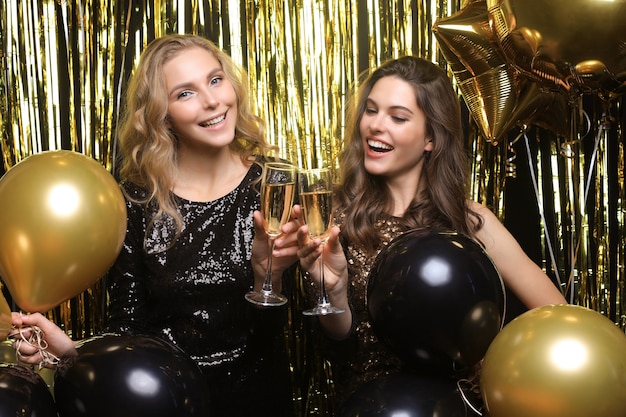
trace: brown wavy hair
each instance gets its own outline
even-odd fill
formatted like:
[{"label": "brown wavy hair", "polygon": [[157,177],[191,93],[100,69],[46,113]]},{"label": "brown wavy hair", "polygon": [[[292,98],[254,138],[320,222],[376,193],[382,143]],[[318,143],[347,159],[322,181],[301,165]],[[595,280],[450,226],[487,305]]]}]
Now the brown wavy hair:
[{"label": "brown wavy hair", "polygon": [[432,227],[455,230],[473,236],[483,223],[482,218],[468,207],[467,201],[468,167],[468,155],[464,147],[459,98],[454,90],[449,78],[443,69],[424,59],[412,56],[406,56],[386,61],[364,80],[350,103],[346,124],[346,135],[339,159],[340,180],[336,194],[337,210],[345,217],[342,222],[342,238],[359,246],[372,253],[380,246],[381,238],[374,224],[392,209],[390,192],[383,177],[369,174],[364,168],[364,149],[359,127],[366,105],[367,98],[376,82],[385,77],[395,77],[407,82],[414,90],[416,103],[426,116],[426,135],[433,140],[433,150],[426,154],[421,180],[427,182],[423,192],[416,195],[400,221],[403,228],[409,229]]},{"label": "brown wavy hair", "polygon": [[276,151],[276,147],[269,144],[265,137],[265,122],[254,113],[251,104],[247,73],[233,62],[229,56],[209,40],[195,35],[171,34],[154,40],[144,50],[126,91],[126,103],[119,135],[119,141],[122,157],[119,173],[120,180],[138,185],[146,190],[146,195],[139,203],[150,203],[156,206],[156,213],[151,222],[163,216],[173,219],[178,234],[182,227],[182,219],[171,192],[177,175],[177,138],[166,123],[168,104],[163,68],[166,63],[183,51],[192,48],[202,48],[216,58],[236,93],[238,110],[235,137],[230,146],[233,151],[239,154],[244,161],[250,161],[253,155],[265,156]]}]

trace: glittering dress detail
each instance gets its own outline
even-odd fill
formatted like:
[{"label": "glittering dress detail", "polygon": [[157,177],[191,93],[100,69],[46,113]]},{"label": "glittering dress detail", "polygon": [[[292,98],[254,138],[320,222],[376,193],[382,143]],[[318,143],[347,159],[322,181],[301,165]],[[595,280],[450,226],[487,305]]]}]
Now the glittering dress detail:
[{"label": "glittering dress detail", "polygon": [[[145,206],[127,200],[128,228],[126,237],[120,256],[106,278],[110,298],[107,331],[154,335],[161,337],[179,346],[200,365],[211,387],[211,401],[214,406],[213,415],[246,415],[254,408],[252,403],[246,411],[246,404],[259,399],[260,394],[272,395],[278,407],[266,415],[288,415],[278,398],[282,395],[285,403],[290,402],[288,363],[283,340],[283,327],[286,322],[286,309],[257,309],[244,300],[244,294],[253,287],[253,274],[250,261],[253,238],[253,211],[259,209],[260,201],[255,181],[260,176],[261,168],[254,163],[238,187],[223,197],[209,202],[194,202],[175,197],[185,225],[175,244],[167,247],[174,236],[172,222],[160,220],[150,227],[149,222],[152,212]],[[126,193],[133,198],[142,197],[143,189],[125,184]],[[271,382],[275,388],[272,393],[262,392]]]},{"label": "glittering dress detail", "polygon": [[[326,339],[324,346],[325,353],[332,365],[333,378],[337,403],[341,403],[353,391],[365,382],[401,369],[402,363],[397,357],[387,346],[377,339],[371,326],[367,304],[367,278],[376,256],[366,254],[362,248],[352,246],[342,242],[348,263],[349,281],[348,295],[353,313],[353,330],[348,339],[341,341],[333,341]],[[381,246],[377,249],[377,253],[389,244],[391,240],[400,234],[402,230],[396,219],[390,216],[377,222],[376,227],[380,230],[382,241]]]}]

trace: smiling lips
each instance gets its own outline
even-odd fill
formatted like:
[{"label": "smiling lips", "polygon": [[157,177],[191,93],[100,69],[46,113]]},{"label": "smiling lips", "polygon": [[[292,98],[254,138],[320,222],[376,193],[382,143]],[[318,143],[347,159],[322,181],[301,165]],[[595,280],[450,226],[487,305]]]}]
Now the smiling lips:
[{"label": "smiling lips", "polygon": [[367,140],[367,143],[370,149],[374,152],[383,153],[388,152],[394,149],[393,147],[389,145],[379,141],[373,140]]},{"label": "smiling lips", "polygon": [[226,114],[222,114],[222,115],[215,118],[207,121],[200,124],[203,127],[210,127],[218,124],[225,120],[226,116]]}]

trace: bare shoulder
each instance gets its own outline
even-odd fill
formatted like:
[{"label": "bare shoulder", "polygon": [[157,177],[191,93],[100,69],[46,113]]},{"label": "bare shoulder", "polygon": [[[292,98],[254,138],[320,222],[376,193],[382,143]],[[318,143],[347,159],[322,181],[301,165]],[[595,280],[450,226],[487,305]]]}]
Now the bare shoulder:
[{"label": "bare shoulder", "polygon": [[491,209],[484,205],[475,201],[467,200],[467,204],[469,209],[476,213],[483,219],[485,226],[487,226],[495,222],[500,224],[500,222],[496,215],[493,213]]},{"label": "bare shoulder", "polygon": [[485,205],[472,200],[467,200],[467,204],[470,209],[479,213],[480,214],[487,212],[493,215],[493,212],[486,206]]},{"label": "bare shoulder", "polygon": [[474,201],[468,200],[468,207],[481,217],[483,221],[482,227],[477,231],[476,236],[483,244],[488,249],[494,250],[497,241],[500,244],[515,244],[512,241],[512,237],[505,227],[491,209],[490,209],[484,205]]}]

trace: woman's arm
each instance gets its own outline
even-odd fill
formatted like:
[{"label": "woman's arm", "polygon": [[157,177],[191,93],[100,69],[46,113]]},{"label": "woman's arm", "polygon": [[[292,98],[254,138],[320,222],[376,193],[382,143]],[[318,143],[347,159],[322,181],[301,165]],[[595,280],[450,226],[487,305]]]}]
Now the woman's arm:
[{"label": "woman's arm", "polygon": [[474,202],[471,207],[484,218],[484,226],[477,232],[477,237],[485,246],[486,251],[496,266],[505,284],[521,301],[529,309],[551,304],[567,304],[566,300],[560,291],[538,265],[529,258],[512,235],[492,212],[486,207]]}]

